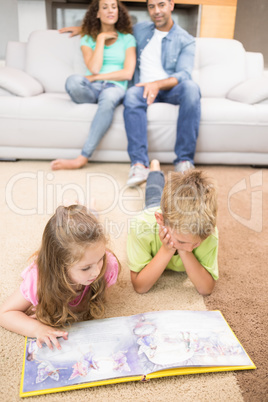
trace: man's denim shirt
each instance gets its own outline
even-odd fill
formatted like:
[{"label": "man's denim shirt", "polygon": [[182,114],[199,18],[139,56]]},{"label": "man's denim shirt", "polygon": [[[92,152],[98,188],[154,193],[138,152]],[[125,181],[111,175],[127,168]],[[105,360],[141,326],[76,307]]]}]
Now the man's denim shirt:
[{"label": "man's denim shirt", "polygon": [[[173,25],[166,37],[162,39],[162,44],[161,57],[162,65],[169,77],[175,77],[180,83],[184,80],[191,79],[191,73],[194,65],[195,49],[195,38],[176,24],[174,22]],[[137,54],[137,62],[134,77],[134,84],[139,83],[139,73],[141,53],[148,43],[154,34],[155,26],[153,22],[146,21],[139,23],[134,26],[134,35],[137,42],[137,46],[136,50]]]}]

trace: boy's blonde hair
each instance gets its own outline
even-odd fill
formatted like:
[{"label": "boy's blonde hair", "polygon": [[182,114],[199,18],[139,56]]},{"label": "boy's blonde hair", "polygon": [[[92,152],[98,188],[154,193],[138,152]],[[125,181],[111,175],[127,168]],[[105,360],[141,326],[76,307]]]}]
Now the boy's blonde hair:
[{"label": "boy's blonde hair", "polygon": [[198,236],[203,240],[213,233],[216,225],[217,205],[217,199],[216,190],[211,180],[208,179],[202,171],[194,169],[183,173],[170,172],[162,193],[161,203],[161,207],[164,221],[164,225],[171,227],[180,233],[189,234]]},{"label": "boy's blonde hair", "polygon": [[[94,247],[98,242],[103,242],[106,246],[107,240],[102,226],[93,214],[87,211],[86,207],[79,205],[72,205],[68,207],[62,206],[58,207],[55,213],[49,220],[44,230],[41,247],[37,254],[38,279],[37,286],[37,294],[38,302],[35,313],[38,320],[47,325],[56,327],[63,326],[68,323],[102,317],[104,312],[105,294],[106,284],[105,275],[107,263],[105,255],[102,269],[100,274],[96,280],[90,285],[90,289],[85,295],[81,303],[81,308],[75,309],[71,308],[70,302],[74,300],[77,295],[73,288],[69,275],[69,268],[80,260],[83,256],[87,247],[90,246]],[[86,287],[82,286],[82,291]]]}]

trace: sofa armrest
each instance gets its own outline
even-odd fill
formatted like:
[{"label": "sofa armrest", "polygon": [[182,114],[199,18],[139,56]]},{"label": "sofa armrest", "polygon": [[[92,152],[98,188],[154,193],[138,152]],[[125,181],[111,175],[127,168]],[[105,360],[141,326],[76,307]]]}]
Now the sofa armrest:
[{"label": "sofa armrest", "polygon": [[252,104],[260,103],[268,99],[268,76],[263,74],[260,78],[253,78],[245,81],[239,84],[233,88],[227,93],[226,97],[231,100],[243,103]]},{"label": "sofa armrest", "polygon": [[15,68],[9,67],[4,67],[0,69],[0,88],[1,88],[15,95],[26,97],[38,95],[44,91],[42,85],[35,79],[23,71]]}]

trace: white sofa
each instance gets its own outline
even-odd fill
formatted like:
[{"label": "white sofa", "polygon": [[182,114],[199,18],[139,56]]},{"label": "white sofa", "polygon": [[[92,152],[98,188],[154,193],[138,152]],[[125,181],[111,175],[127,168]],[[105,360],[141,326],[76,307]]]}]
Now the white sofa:
[{"label": "white sofa", "polygon": [[[79,45],[79,37],[69,38],[69,34],[60,34],[56,30],[36,31],[31,34],[27,43],[9,42],[7,49],[5,67],[0,69],[0,159],[39,159],[72,158],[78,156],[86,138],[97,106],[86,104],[79,105],[72,103],[65,91],[64,86],[66,78],[73,73],[84,73],[84,66]],[[243,164],[268,165],[268,77],[264,75],[263,56],[259,53],[246,52],[239,41],[225,39],[198,38],[193,78],[200,86],[202,95],[200,127],[195,159],[197,164]],[[175,140],[176,124],[178,107],[169,104],[157,103],[148,107],[148,137],[150,158],[156,158],[165,163],[171,163],[175,156],[173,151]],[[96,161],[129,161],[123,117],[123,105],[116,109],[112,125],[92,157]]]}]

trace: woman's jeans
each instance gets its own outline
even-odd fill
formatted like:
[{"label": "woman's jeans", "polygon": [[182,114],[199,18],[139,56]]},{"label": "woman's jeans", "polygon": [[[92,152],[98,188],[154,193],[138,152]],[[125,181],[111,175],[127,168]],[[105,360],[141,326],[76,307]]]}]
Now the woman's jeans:
[{"label": "woman's jeans", "polygon": [[79,104],[84,103],[98,104],[98,108],[91,125],[88,137],[83,147],[81,154],[85,157],[89,158],[92,154],[107,131],[112,122],[115,108],[122,102],[126,91],[121,87],[115,84],[104,81],[98,81],[91,83],[84,76],[76,75],[71,75],[66,81],[65,88],[72,100],[74,102]]},{"label": "woman's jeans", "polygon": [[146,184],[145,197],[145,209],[150,208],[156,206],[160,206],[160,203],[165,181],[164,175],[162,171],[151,171],[148,176]]},{"label": "woman's jeans", "polygon": [[[176,158],[173,162],[176,164],[181,161],[188,160],[193,163],[199,129],[200,115],[200,91],[198,85],[191,80],[185,80],[180,83],[169,90],[160,90],[154,102],[170,103],[168,104],[180,105],[177,123],[177,127],[175,148]],[[147,126],[147,99],[143,97],[144,87],[137,87],[133,86],[127,90],[124,100],[124,118],[128,141],[128,151],[132,165],[138,162],[146,166],[149,166],[148,153]]]}]

